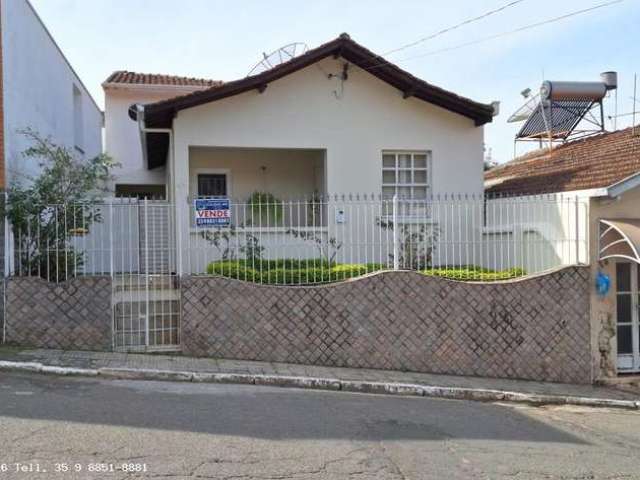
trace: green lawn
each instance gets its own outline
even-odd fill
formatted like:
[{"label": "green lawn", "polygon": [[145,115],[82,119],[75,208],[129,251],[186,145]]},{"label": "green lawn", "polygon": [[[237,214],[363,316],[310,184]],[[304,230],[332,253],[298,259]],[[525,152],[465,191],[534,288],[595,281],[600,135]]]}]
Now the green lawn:
[{"label": "green lawn", "polygon": [[[243,260],[218,261],[210,263],[207,267],[207,274],[216,275],[264,284],[289,284],[302,285],[337,282],[369,273],[389,269],[386,265],[378,264],[333,264],[321,259],[298,260],[294,259],[283,259],[279,260],[261,260],[257,261]],[[426,275],[435,276],[463,281],[490,281],[512,279],[526,275],[524,270],[516,268],[500,271],[494,271],[474,266],[428,269],[418,272]]]}]

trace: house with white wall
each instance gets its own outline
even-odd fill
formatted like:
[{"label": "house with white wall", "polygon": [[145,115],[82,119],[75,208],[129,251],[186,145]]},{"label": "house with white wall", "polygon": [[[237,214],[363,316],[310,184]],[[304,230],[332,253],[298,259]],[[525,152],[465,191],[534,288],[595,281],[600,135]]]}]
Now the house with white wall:
[{"label": "house with white wall", "polygon": [[91,158],[102,152],[102,133],[103,121],[102,112],[28,0],[0,0],[1,55],[0,60],[1,77],[0,90],[0,106],[1,116],[0,131],[3,140],[0,144],[0,160],[3,170],[0,180],[3,189],[15,182],[27,182],[39,172],[36,160],[25,158],[22,154],[30,145],[28,139],[19,132],[29,127],[41,136],[50,138],[54,143],[68,147],[79,158]]},{"label": "house with white wall", "polygon": [[[167,200],[175,205],[178,237],[194,227],[189,208],[197,197],[228,197],[244,203],[256,192],[266,192],[281,200],[353,193],[424,200],[439,194],[450,193],[483,195],[483,125],[493,120],[494,106],[473,101],[416,78],[344,35],[263,72],[234,81],[220,82],[115,72],[105,83],[107,149],[127,170],[116,179],[115,192],[158,192],[152,186],[165,186]],[[334,214],[325,211],[322,228],[335,225]],[[125,108],[130,118],[124,118]]]},{"label": "house with white wall", "polygon": [[[591,265],[593,291],[591,302],[593,352],[600,352],[594,358],[594,370],[599,378],[609,377],[617,373],[640,372],[640,125],[612,132],[607,132],[563,144],[550,149],[542,149],[529,153],[488,171],[484,177],[487,194],[516,197],[510,201],[517,203],[519,198],[543,197],[551,195],[559,201],[549,202],[549,210],[553,210],[559,218],[562,214],[563,199],[579,198],[586,207],[585,219],[576,224],[578,234],[588,238],[588,248],[581,263]],[[550,242],[538,232],[537,246],[552,251]],[[564,222],[554,221],[551,225],[561,226]],[[564,225],[574,224],[573,216]]]},{"label": "house with white wall", "polygon": [[[494,107],[467,99],[418,79],[358,44],[345,34],[338,38],[262,73],[172,98],[151,103],[140,101],[130,111],[143,136],[144,166],[150,170],[165,167],[170,199],[183,202],[192,197],[224,192],[227,196],[242,197],[265,185],[279,195],[311,194],[318,186],[326,193],[362,192],[383,193],[383,155],[407,152],[427,156],[430,169],[428,180],[389,183],[384,186],[401,194],[420,196],[441,192],[482,193],[482,167],[483,125],[492,119]],[[198,182],[197,178],[207,169],[225,176],[215,191]]]}]

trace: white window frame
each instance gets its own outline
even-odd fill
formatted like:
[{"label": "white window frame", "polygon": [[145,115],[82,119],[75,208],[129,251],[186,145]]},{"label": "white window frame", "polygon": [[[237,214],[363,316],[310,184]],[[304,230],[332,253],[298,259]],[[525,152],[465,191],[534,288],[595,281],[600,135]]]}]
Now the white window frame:
[{"label": "white window frame", "polygon": [[[417,200],[426,200],[432,195],[432,155],[430,150],[383,150],[381,157],[382,171],[381,180],[381,190],[384,198],[391,198],[395,194],[402,198],[399,193],[399,189],[406,188],[411,188],[410,198]],[[411,166],[402,168],[399,164],[399,155],[411,155]],[[426,158],[424,167],[415,167],[415,156],[423,154]],[[400,172],[410,172],[411,181],[406,183],[399,182]],[[415,182],[414,180],[416,171],[425,171],[425,182]],[[384,176],[384,172],[394,172],[394,177],[395,181],[392,183],[385,183]],[[393,167],[385,166],[384,163],[385,156],[393,155],[395,160]],[[424,197],[415,197],[413,194],[414,188],[424,188],[426,193]],[[385,189],[394,188],[393,194],[385,193]]]}]

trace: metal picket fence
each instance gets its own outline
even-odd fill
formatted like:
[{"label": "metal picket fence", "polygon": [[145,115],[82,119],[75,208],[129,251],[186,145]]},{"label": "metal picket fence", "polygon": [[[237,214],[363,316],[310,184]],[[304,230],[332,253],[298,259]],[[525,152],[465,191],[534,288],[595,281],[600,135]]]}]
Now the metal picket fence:
[{"label": "metal picket fence", "polygon": [[46,205],[29,205],[14,224],[7,223],[5,230],[10,232],[6,257],[8,274],[17,277],[39,277],[50,282],[62,282],[86,276],[107,276],[111,278],[112,292],[113,346],[115,350],[152,350],[175,349],[179,344],[180,328],[178,279],[176,275],[175,224],[175,210],[171,205],[161,201],[130,199],[116,199],[106,203]]},{"label": "metal picket fence", "polygon": [[279,200],[269,195],[256,201],[224,199],[196,199],[178,205],[156,200],[116,199],[103,203],[29,206],[14,224],[6,223],[6,273],[15,277],[38,277],[50,282],[80,281],[84,276],[105,276],[111,279],[113,349],[122,351],[179,349],[180,342],[180,277],[186,275],[216,275],[256,283],[278,285],[309,285],[336,282],[383,270],[409,270],[461,280],[481,281],[502,280],[534,274],[560,266],[588,263],[588,202],[584,199],[549,195],[532,197],[487,199],[483,196],[443,195],[420,200],[374,195],[315,195],[309,199]]},{"label": "metal picket fence", "polygon": [[419,200],[375,195],[316,195],[311,198],[291,200],[264,199],[260,201],[228,200],[226,223],[214,225],[199,222],[195,199],[189,202],[180,241],[184,264],[183,271],[188,274],[212,274],[261,283],[295,285],[333,282],[380,270],[414,270],[429,274],[464,280],[497,280],[533,274],[564,265],[588,263],[588,202],[581,198],[550,195],[528,197],[496,198],[468,195],[442,195]]},{"label": "metal picket fence", "polygon": [[588,202],[582,198],[551,195],[489,199],[479,195],[441,195],[422,200],[384,197],[377,195],[316,195],[308,199],[280,200],[271,198],[255,201],[224,199],[227,204],[221,223],[213,224],[198,221],[195,199],[177,206],[163,201],[119,199],[106,203],[75,205],[48,205],[35,208],[25,221],[11,227],[8,274],[19,276],[37,276],[57,282],[84,275],[110,275],[118,285],[129,285],[129,290],[156,277],[184,275],[220,275],[262,283],[292,285],[332,282],[380,270],[417,270],[425,273],[470,280],[491,280],[533,274],[564,265],[588,263]]}]

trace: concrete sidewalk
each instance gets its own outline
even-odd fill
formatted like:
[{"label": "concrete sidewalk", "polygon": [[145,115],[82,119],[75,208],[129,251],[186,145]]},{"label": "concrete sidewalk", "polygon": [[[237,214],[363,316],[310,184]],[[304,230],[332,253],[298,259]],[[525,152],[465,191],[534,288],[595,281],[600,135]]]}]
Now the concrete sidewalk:
[{"label": "concrete sidewalk", "polygon": [[550,404],[577,405],[640,409],[640,395],[611,387],[537,382],[376,370],[326,367],[289,364],[184,357],[180,356],[122,353],[51,350],[27,350],[2,347],[0,351],[0,370],[17,370],[66,375],[98,376],[108,378],[229,383],[237,383],[369,393],[412,395],[443,398],[488,401],[510,401],[541,405]]}]

